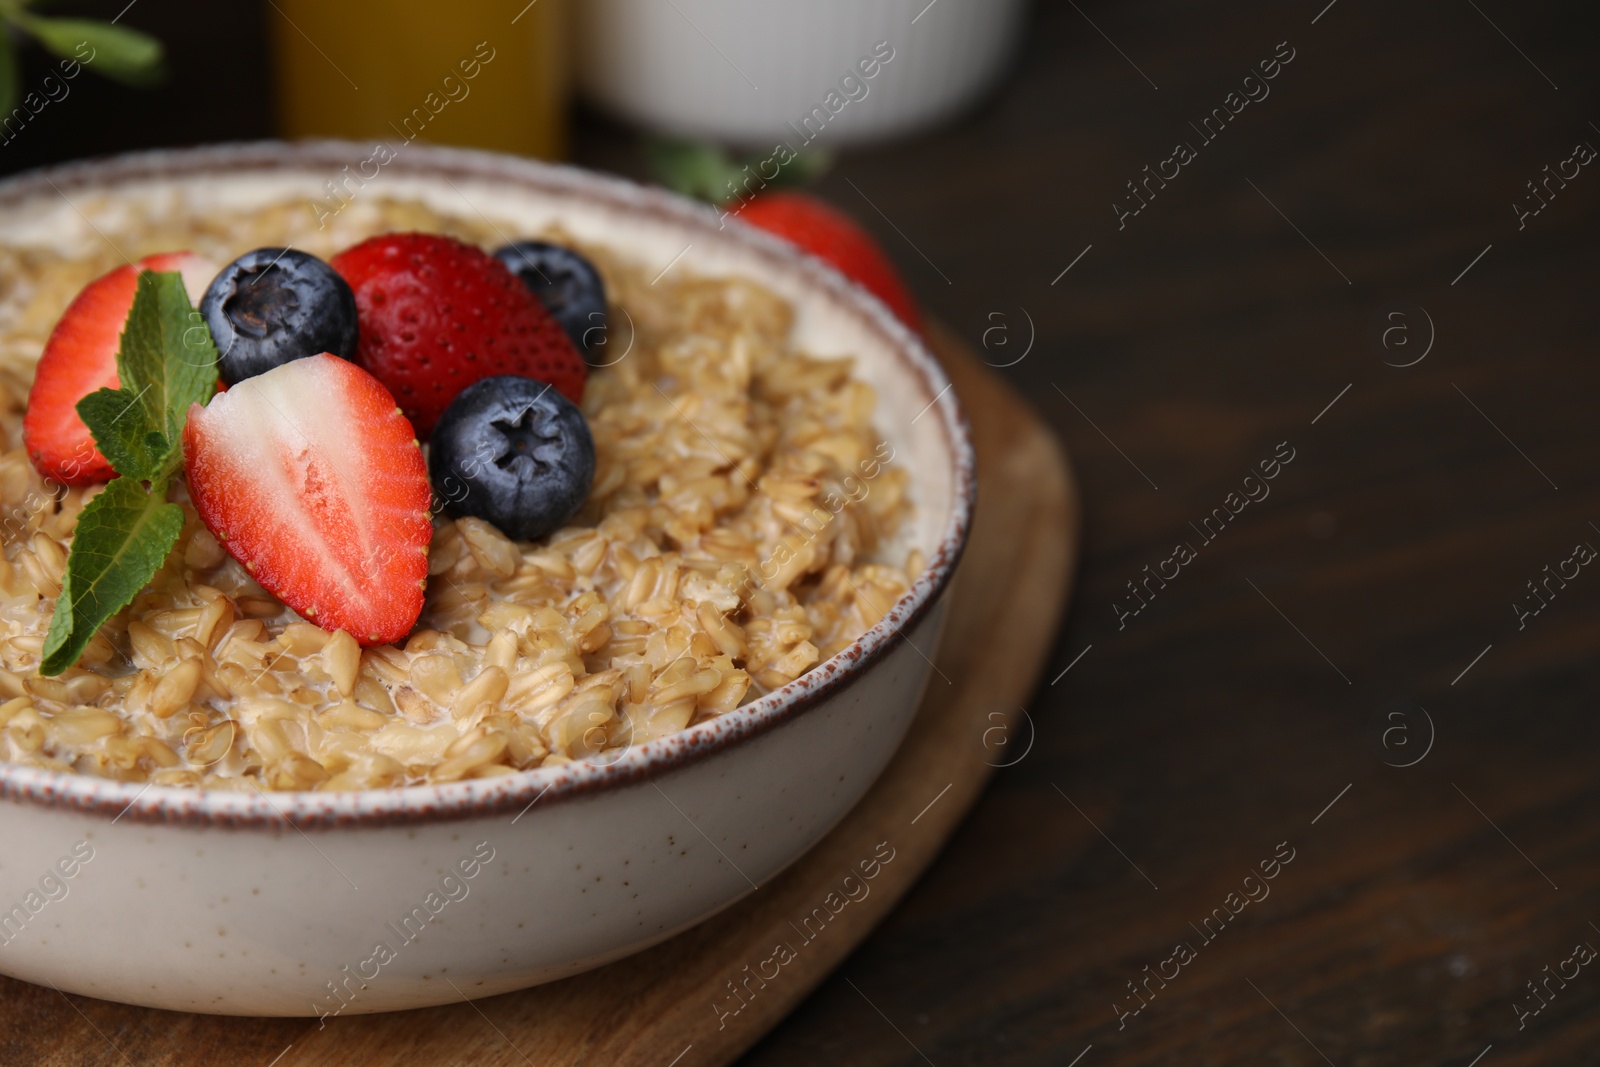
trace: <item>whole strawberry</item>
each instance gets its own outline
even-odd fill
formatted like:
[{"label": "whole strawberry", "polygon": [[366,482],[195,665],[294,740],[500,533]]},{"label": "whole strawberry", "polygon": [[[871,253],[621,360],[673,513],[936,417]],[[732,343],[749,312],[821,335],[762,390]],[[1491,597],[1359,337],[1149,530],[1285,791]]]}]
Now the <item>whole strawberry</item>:
[{"label": "whole strawberry", "polygon": [[766,191],[730,213],[731,217],[774,234],[829,263],[882,301],[898,318],[915,332],[922,332],[922,320],[916,304],[905,283],[883,250],[853,219],[819,199],[796,191]]},{"label": "whole strawberry", "polygon": [[330,263],[350,285],[356,297],[360,334],[355,361],[381,381],[392,393],[422,440],[427,438],[445,408],[467,386],[486,377],[509,374],[535,378],[548,383],[577,404],[581,400],[588,369],[565,331],[530,291],[504,264],[480,249],[441,235],[406,233],[374,237],[336,256]]}]

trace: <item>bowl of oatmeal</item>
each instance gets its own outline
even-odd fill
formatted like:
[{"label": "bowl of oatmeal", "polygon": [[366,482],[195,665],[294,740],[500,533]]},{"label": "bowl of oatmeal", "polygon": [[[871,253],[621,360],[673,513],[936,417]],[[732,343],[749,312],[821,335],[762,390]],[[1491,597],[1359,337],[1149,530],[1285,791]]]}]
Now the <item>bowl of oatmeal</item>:
[{"label": "bowl of oatmeal", "polygon": [[[974,491],[972,444],[949,383],[920,341],[873,300],[822,264],[692,202],[605,176],[477,152],[323,142],[247,145],[136,155],[23,175],[0,184],[0,833],[0,972],[87,995],[177,1010],[317,1017],[425,1006],[521,988],[597,966],[672,936],[751,892],[813,845],[864,794],[905,734],[933,666],[947,589],[966,538]],[[406,640],[370,647],[312,624],[260,587],[198,519],[180,483],[170,498],[187,510],[179,542],[149,585],[96,634],[74,667],[48,677],[38,667],[78,516],[99,487],[61,487],[38,475],[19,436],[33,370],[53,323],[83,284],[131,259],[184,248],[222,264],[256,247],[294,247],[326,258],[378,233],[435,232],[486,248],[540,236],[577,248],[600,269],[610,300],[609,332],[581,400],[596,452],[590,496],[574,520],[541,540],[517,543],[481,519],[435,515],[422,615]]]}]

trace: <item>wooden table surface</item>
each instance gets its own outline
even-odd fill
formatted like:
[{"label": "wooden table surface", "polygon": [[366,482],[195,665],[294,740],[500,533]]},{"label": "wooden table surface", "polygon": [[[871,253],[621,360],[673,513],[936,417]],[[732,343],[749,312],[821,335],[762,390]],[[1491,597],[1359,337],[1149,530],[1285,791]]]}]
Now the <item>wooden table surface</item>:
[{"label": "wooden table surface", "polygon": [[[1600,967],[1583,966],[1600,932],[1600,741],[1594,649],[1600,641],[1600,577],[1583,566],[1600,536],[1596,280],[1600,174],[1579,161],[1600,146],[1593,7],[1458,0],[1403,6],[1360,0],[1211,4],[1042,2],[1013,78],[962,123],[899,145],[845,155],[821,189],[880,235],[927,306],[1000,363],[1068,443],[1083,485],[1087,537],[1078,594],[1046,680],[1025,709],[1036,731],[1028,754],[998,774],[972,816],[901,908],[744,1062],[758,1067],[825,1062],[855,1065],[1526,1065],[1600,1062]],[[133,145],[266,134],[259,92],[168,114],[94,102],[0,149],[0,168]],[[579,161],[631,171],[638,156],[615,128],[590,119],[577,138]],[[173,42],[217,40],[218,29],[177,2],[135,10]],[[261,62],[196,49],[196,63],[161,100]],[[1257,95],[1211,139],[1194,127],[1247,92]],[[271,8],[205,16],[232,21],[236,39]],[[1270,82],[1244,80],[1277,54]]]}]

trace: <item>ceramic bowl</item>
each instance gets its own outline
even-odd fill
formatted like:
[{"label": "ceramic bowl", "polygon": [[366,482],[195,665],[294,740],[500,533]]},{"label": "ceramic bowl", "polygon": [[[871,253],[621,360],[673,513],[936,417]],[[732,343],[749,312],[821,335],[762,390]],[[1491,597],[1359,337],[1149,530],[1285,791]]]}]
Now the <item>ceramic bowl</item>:
[{"label": "ceramic bowl", "polygon": [[[852,355],[881,398],[876,422],[911,472],[916,514],[908,540],[926,553],[930,565],[881,623],[811,673],[727,715],[596,763],[576,763],[487,780],[369,792],[239,793],[156,787],[0,765],[0,973],[81,994],[167,1009],[253,1015],[319,1015],[415,1008],[515,990],[593,968],[668,938],[754,891],[815,844],[864,794],[901,742],[931,670],[948,586],[966,539],[974,495],[973,453],[965,422],[947,380],[922,344],[880,305],[820,263],[695,203],[605,176],[489,154],[410,145],[364,189],[458,213],[465,205],[528,233],[557,222],[577,239],[614,245],[648,266],[753,277],[795,303],[797,338],[813,353]],[[195,213],[216,221],[275,201],[326,196],[324,183],[373,154],[371,145],[323,142],[300,145],[269,143],[126,156],[24,175],[0,184],[0,241],[93,242],[124,208]]]}]

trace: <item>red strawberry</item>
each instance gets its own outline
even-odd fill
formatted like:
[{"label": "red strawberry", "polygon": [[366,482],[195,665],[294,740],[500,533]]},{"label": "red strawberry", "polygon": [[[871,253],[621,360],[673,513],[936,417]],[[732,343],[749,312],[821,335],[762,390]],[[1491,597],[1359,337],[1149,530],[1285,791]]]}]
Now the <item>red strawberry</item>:
[{"label": "red strawberry", "polygon": [[536,378],[551,385],[575,403],[580,403],[588,369],[564,330],[530,291],[503,263],[480,249],[445,236],[413,233],[377,236],[338,255],[330,263],[355,290],[360,327],[356,361],[391,389],[424,440],[446,407],[467,386],[486,377],[509,374]]},{"label": "red strawberry", "polygon": [[39,361],[24,416],[23,439],[33,463],[43,476],[72,486],[107,481],[117,475],[96,447],[91,434],[76,412],[76,404],[86,395],[101,388],[119,388],[116,358],[125,321],[135,299],[138,275],[141,270],[182,272],[192,301],[197,301],[218,270],[215,264],[189,252],[155,255],[117,269],[89,284],[66,309],[48,340]]},{"label": "red strawberry", "polygon": [[382,383],[356,365],[327,353],[290,362],[242,381],[204,407],[192,406],[183,436],[190,497],[206,526],[262,587],[324,630],[348,630],[363,646],[392,642],[410,633],[421,611],[427,574],[431,492],[425,462],[413,430]]},{"label": "red strawberry", "polygon": [[816,197],[797,192],[777,191],[762,194],[730,212],[731,217],[779,236],[823,260],[876,296],[906,325],[919,334],[923,329],[921,316],[907,286],[884,251],[853,219]]}]

